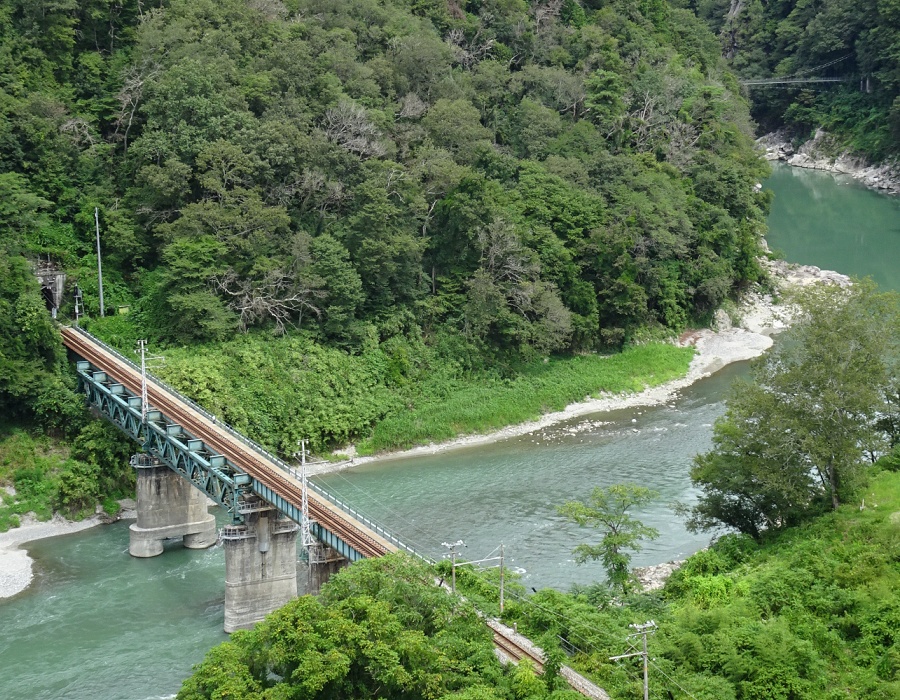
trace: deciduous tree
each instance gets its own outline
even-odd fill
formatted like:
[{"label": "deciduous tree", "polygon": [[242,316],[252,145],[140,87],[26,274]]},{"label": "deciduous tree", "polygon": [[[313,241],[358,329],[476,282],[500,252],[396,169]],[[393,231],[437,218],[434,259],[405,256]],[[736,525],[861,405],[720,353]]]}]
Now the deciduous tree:
[{"label": "deciduous tree", "polygon": [[763,531],[791,525],[828,507],[833,509],[854,498],[865,478],[865,457],[885,447],[890,426],[878,421],[889,414],[889,397],[897,379],[893,358],[900,336],[900,308],[896,294],[880,293],[871,282],[863,281],[848,287],[825,286],[807,289],[796,296],[798,317],[793,328],[778,340],[777,346],[753,366],[752,381],[738,384],[729,400],[726,415],[716,423],[713,450],[697,457],[691,480],[704,492],[691,512],[690,526],[700,529],[726,525],[758,538]]},{"label": "deciduous tree", "polygon": [[599,529],[604,534],[598,544],[579,544],[573,551],[579,564],[592,560],[600,560],[606,571],[609,585],[627,594],[636,586],[630,569],[631,553],[641,551],[643,540],[653,540],[659,536],[658,531],[645,525],[631,515],[630,511],[651,501],[659,494],[645,487],[627,483],[595,488],[587,501],[570,501],[557,508],[559,514],[581,526],[589,526]]}]

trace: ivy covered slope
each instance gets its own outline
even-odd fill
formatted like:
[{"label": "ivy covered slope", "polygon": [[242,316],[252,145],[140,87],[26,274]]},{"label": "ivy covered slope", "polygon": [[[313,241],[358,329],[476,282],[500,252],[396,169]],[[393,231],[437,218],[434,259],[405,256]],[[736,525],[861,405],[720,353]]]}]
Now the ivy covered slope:
[{"label": "ivy covered slope", "polygon": [[[132,339],[149,336],[156,348],[206,344],[205,359],[215,368],[233,351],[220,343],[248,331],[277,357],[294,358],[292,342],[350,358],[381,353],[388,359],[375,373],[402,385],[427,374],[508,381],[547,355],[614,350],[658,332],[669,333],[706,318],[731,293],[760,276],[755,260],[768,199],[753,188],[766,169],[753,152],[748,110],[709,30],[689,12],[657,0],[647,3],[366,1],[348,3],[300,0],[286,2],[87,0],[45,4],[0,0],[0,225],[15,242],[8,255],[51,256],[84,290],[88,314],[98,315],[92,214],[99,207],[107,311],[131,309],[92,328],[129,350]],[[319,426],[322,435],[365,437],[365,429]],[[581,382],[573,399],[604,387]],[[278,411],[269,411],[259,424],[272,423]]]},{"label": "ivy covered slope", "polygon": [[893,0],[823,0],[819,3],[800,0],[733,2],[729,0],[689,0],[689,4],[720,38],[724,53],[737,73],[746,78],[766,78],[775,76],[850,77],[848,82],[828,85],[814,84],[752,89],[754,116],[768,132],[785,126],[805,139],[820,127],[839,137],[844,145],[865,153],[871,158],[879,159],[900,154],[900,4]]}]

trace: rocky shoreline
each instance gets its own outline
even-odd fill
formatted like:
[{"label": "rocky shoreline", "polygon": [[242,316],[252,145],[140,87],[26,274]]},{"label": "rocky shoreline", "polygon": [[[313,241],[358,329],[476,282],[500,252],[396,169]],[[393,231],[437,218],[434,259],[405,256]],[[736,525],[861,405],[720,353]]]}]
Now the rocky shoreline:
[{"label": "rocky shoreline", "polygon": [[820,129],[816,131],[814,138],[802,144],[799,148],[795,149],[790,140],[784,133],[778,132],[765,135],[757,140],[766,160],[783,162],[794,167],[818,170],[848,175],[860,181],[868,187],[889,194],[900,194],[900,163],[890,162],[874,165],[870,163],[864,158],[841,148],[835,138]]}]

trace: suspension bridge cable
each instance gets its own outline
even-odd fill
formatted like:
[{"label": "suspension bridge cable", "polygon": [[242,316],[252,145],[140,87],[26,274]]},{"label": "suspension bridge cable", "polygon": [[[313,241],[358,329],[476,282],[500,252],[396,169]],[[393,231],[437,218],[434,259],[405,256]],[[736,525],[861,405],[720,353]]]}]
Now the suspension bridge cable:
[{"label": "suspension bridge cable", "polygon": [[799,72],[789,77],[797,77],[816,71],[820,69],[825,68],[845,60],[853,56],[855,54],[851,53],[844,56],[825,63]]}]

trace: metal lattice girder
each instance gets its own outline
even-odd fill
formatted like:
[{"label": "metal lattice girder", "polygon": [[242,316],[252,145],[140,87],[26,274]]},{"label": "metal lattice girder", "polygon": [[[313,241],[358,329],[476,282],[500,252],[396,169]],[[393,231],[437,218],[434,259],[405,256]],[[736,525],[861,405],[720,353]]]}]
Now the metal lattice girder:
[{"label": "metal lattice girder", "polygon": [[[314,521],[310,521],[310,530],[314,537],[321,542],[327,545],[352,562],[366,558],[359,552],[335,534]],[[289,502],[272,489],[260,481],[253,479],[251,488],[253,492],[270,503],[292,520],[298,523],[302,521],[301,508]]]},{"label": "metal lattice girder", "polygon": [[[79,382],[91,404],[107,419],[136,441],[142,443],[144,450],[181,475],[228,511],[234,524],[245,522],[238,504],[243,496],[252,492],[265,500],[297,524],[302,522],[301,508],[288,501],[272,489],[243,471],[222,455],[214,453],[202,441],[185,432],[181,425],[169,423],[159,410],[148,409],[146,424],[142,422],[141,397],[133,395],[122,385],[112,381],[105,371],[94,369],[89,362],[81,360],[76,363]],[[366,557],[336,534],[312,521],[310,531],[314,537],[351,561],[357,561]]]},{"label": "metal lattice girder", "polygon": [[250,489],[251,478],[228,462],[224,456],[215,454],[201,441],[187,434],[177,425],[166,424],[160,411],[149,411],[147,424],[142,423],[141,398],[130,394],[121,384],[111,383],[105,372],[92,370],[89,363],[80,360],[76,366],[80,382],[89,402],[104,417],[136,441],[142,443],[146,451],[188,480],[231,514],[233,522],[243,522],[243,516],[239,513],[238,504],[242,493]]}]

